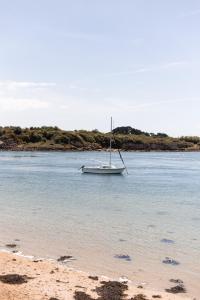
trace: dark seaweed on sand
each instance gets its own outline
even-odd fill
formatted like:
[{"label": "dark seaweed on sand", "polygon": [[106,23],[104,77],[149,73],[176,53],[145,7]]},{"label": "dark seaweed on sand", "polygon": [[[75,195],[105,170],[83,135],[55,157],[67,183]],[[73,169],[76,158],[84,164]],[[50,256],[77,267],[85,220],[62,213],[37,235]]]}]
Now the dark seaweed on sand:
[{"label": "dark seaweed on sand", "polygon": [[34,279],[25,275],[13,274],[8,274],[6,275],[0,275],[0,281],[7,284],[20,284],[27,283],[29,279]]},{"label": "dark seaweed on sand", "polygon": [[128,286],[126,284],[118,282],[119,281],[111,281],[105,282],[107,281],[102,281],[101,284],[103,284],[99,287],[96,287],[96,291],[99,297],[98,299],[101,300],[120,300],[125,298],[123,297],[127,296],[123,293],[127,290],[128,290]]},{"label": "dark seaweed on sand", "polygon": [[[128,288],[129,287],[125,284],[115,281],[111,281],[105,282],[107,281],[102,281],[100,287],[96,287],[95,291],[99,297],[98,296],[97,300],[124,300],[126,295],[124,293]],[[80,291],[76,291],[74,295],[74,299],[77,300],[96,300],[84,292]]]},{"label": "dark seaweed on sand", "polygon": [[169,281],[173,283],[179,284],[183,284],[183,281],[180,279],[170,279]]},{"label": "dark seaweed on sand", "polygon": [[178,285],[165,290],[166,292],[175,294],[182,293],[186,293],[186,289],[185,289],[184,285],[180,284]]},{"label": "dark seaweed on sand", "polygon": [[148,300],[144,294],[139,294],[130,299],[131,300]]},{"label": "dark seaweed on sand", "polygon": [[89,279],[96,281],[98,281],[99,277],[98,279],[98,276],[88,276]]},{"label": "dark seaweed on sand", "polygon": [[63,261],[68,260],[74,258],[70,255],[64,255],[66,256],[61,256],[56,260],[59,262],[65,262]]},{"label": "dark seaweed on sand", "polygon": [[33,260],[34,263],[42,262],[44,260],[39,259],[37,260]]},{"label": "dark seaweed on sand", "polygon": [[14,248],[18,246],[14,243],[10,243],[12,244],[6,244],[6,247],[10,248]]},{"label": "dark seaweed on sand", "polygon": [[[126,290],[128,290],[128,288],[127,284],[118,282],[119,281],[111,281],[105,282],[107,281],[102,281],[100,287],[96,287],[96,289],[95,290],[98,296],[98,298],[93,298],[89,295],[82,291],[76,291],[74,294],[74,299],[77,300],[125,300],[127,295],[125,293]],[[137,294],[139,295],[136,295],[130,299],[128,300],[148,300],[145,295],[141,294]]]},{"label": "dark seaweed on sand", "polygon": [[177,284],[177,285],[168,289],[166,289],[166,292],[175,294],[182,293],[186,293],[186,290],[182,280],[180,279],[170,279],[169,281],[173,283]]},{"label": "dark seaweed on sand", "polygon": [[74,298],[76,300],[96,300],[93,298],[89,295],[84,292],[80,291],[75,291]]}]

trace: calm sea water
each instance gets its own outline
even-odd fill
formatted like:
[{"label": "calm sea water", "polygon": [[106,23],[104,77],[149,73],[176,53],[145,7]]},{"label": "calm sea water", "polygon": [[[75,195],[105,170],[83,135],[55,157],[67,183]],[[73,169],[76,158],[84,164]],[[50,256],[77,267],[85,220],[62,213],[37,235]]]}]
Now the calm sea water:
[{"label": "calm sea water", "polygon": [[[61,255],[72,255],[77,259],[69,263],[69,266],[95,273],[107,275],[116,278],[120,276],[126,276],[136,284],[143,282],[149,287],[163,289],[171,286],[169,278],[179,278],[183,280],[190,295],[196,296],[200,295],[200,153],[124,153],[124,158],[128,167],[129,175],[117,176],[81,174],[78,168],[85,163],[94,164],[94,160],[106,161],[109,153],[97,152],[64,153],[18,152],[0,152],[0,247],[19,239],[17,248],[25,254],[32,254],[37,256],[57,258]],[[176,260],[181,263],[176,266],[167,265],[162,263],[166,256]],[[127,261],[114,257],[121,254],[130,256],[132,261]],[[171,240],[171,243],[163,242],[163,239]],[[116,153],[113,160],[117,159]]]}]

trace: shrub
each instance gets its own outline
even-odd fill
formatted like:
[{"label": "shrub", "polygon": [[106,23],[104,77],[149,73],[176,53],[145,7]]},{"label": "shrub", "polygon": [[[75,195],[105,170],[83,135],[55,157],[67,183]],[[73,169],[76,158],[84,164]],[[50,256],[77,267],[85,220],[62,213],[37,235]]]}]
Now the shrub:
[{"label": "shrub", "polygon": [[59,135],[55,136],[54,140],[56,143],[57,144],[70,144],[70,138],[65,135]]},{"label": "shrub", "polygon": [[31,132],[30,136],[29,137],[31,143],[36,143],[42,141],[42,136],[41,135],[34,132]]},{"label": "shrub", "polygon": [[200,137],[196,136],[184,136],[179,139],[182,140],[186,142],[190,142],[196,144],[198,144],[200,141]]},{"label": "shrub", "polygon": [[13,133],[17,135],[18,135],[22,134],[22,130],[21,127],[14,127],[13,129]]}]

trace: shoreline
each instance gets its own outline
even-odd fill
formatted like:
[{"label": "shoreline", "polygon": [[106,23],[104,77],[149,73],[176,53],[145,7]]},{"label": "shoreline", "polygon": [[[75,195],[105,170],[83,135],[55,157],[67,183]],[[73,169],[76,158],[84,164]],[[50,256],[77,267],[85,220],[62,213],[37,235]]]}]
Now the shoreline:
[{"label": "shoreline", "polygon": [[112,139],[112,148],[116,149],[122,149],[126,151],[200,151],[200,137],[196,136],[191,136],[171,137],[164,133],[152,133],[146,132],[127,126],[117,127],[111,132],[104,133],[97,130],[87,131],[89,130],[70,130],[72,131],[63,130],[57,127],[48,126],[24,128],[14,126],[6,127],[2,127],[0,131],[0,148],[3,150],[36,150],[67,151],[71,150],[80,151],[85,151],[89,150],[94,151],[102,150],[110,147],[110,142]]},{"label": "shoreline", "polygon": [[[15,274],[27,277],[26,283],[18,284],[12,284],[0,282],[0,300],[49,300],[73,300],[76,294],[82,297],[86,295],[90,295],[91,299],[98,299],[96,288],[102,286],[102,282],[117,282],[110,278],[94,274],[90,274],[83,271],[76,270],[67,266],[67,261],[60,262],[50,259],[36,258],[32,256],[27,256],[20,253],[15,253],[5,250],[0,250],[0,264],[1,268],[0,279],[2,275]],[[123,284],[127,285],[127,290],[125,291],[126,297],[118,299],[134,299],[134,297],[142,294],[148,300],[156,298],[160,298],[166,300],[182,300],[180,299],[192,300],[193,298],[188,296],[187,293],[179,294],[174,294],[157,290],[152,290],[144,285],[136,286],[126,278],[122,278],[118,280]],[[170,288],[176,284],[169,283]],[[88,299],[90,298],[76,298],[77,299]],[[143,300],[145,298],[137,298]]]},{"label": "shoreline", "polygon": [[[4,149],[0,148],[0,153],[9,152],[42,152],[63,153],[67,153],[74,152],[72,153],[87,152],[109,152],[107,148],[99,149],[55,149],[33,148],[29,148],[25,149],[25,148]],[[120,149],[119,148],[120,152],[127,153],[125,152],[136,153],[181,153],[199,153],[200,151],[200,149],[196,149],[172,150],[161,150],[163,149],[155,150],[136,150],[130,149],[126,150],[124,149]],[[112,149],[112,151],[113,153],[118,152],[118,149]]]}]

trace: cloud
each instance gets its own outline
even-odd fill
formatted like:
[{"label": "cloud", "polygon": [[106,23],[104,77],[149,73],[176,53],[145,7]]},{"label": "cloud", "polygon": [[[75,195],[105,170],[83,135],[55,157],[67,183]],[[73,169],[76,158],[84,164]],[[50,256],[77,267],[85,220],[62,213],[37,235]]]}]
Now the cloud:
[{"label": "cloud", "polygon": [[73,83],[69,84],[71,85],[66,86],[69,90],[75,92],[91,94],[98,94],[102,91],[98,88],[96,88],[89,86],[83,86],[79,84]]},{"label": "cloud", "polygon": [[54,83],[45,82],[23,81],[19,81],[7,80],[5,81],[0,81],[0,111],[22,111],[36,109],[46,109],[51,105],[51,101],[52,87],[54,87],[57,85]]},{"label": "cloud", "polygon": [[12,89],[15,88],[43,88],[52,87],[56,86],[56,83],[50,82],[40,82],[22,81],[16,81],[8,80],[6,81],[0,81],[0,88]]},{"label": "cloud", "polygon": [[80,86],[81,85],[74,84],[70,84],[69,87],[69,89],[73,90],[86,91],[91,90],[89,88]]},{"label": "cloud", "polygon": [[173,69],[181,67],[188,66],[190,63],[187,61],[175,61],[173,62],[163,63],[159,65],[150,66],[146,67],[141,67],[141,68],[124,71],[115,72],[107,74],[106,76],[112,76],[129,75],[133,75],[138,73],[142,73],[155,72],[165,70]]},{"label": "cloud", "polygon": [[113,111],[127,113],[133,112],[148,111],[150,107],[155,108],[159,107],[159,109],[164,106],[169,106],[173,107],[173,104],[177,103],[184,104],[182,103],[200,102],[200,98],[185,98],[165,99],[161,100],[143,99],[137,99],[137,102],[134,103],[131,99],[127,99],[126,101],[126,105],[124,105],[125,100],[121,98],[116,98],[108,97],[103,99],[103,102],[99,108],[98,111],[101,109],[105,109],[105,106],[108,111]]},{"label": "cloud", "polygon": [[1,112],[4,111],[22,111],[36,109],[45,109],[49,107],[49,103],[41,100],[39,99],[26,99],[8,98],[0,98],[0,108]]},{"label": "cloud", "polygon": [[183,99],[179,98],[181,99],[172,99],[156,101],[150,101],[142,103],[141,103],[134,105],[127,105],[126,108],[129,112],[130,110],[137,111],[142,111],[147,109],[145,108],[161,106],[166,105],[178,103],[196,102],[199,102],[200,100],[199,98],[191,98]]}]

